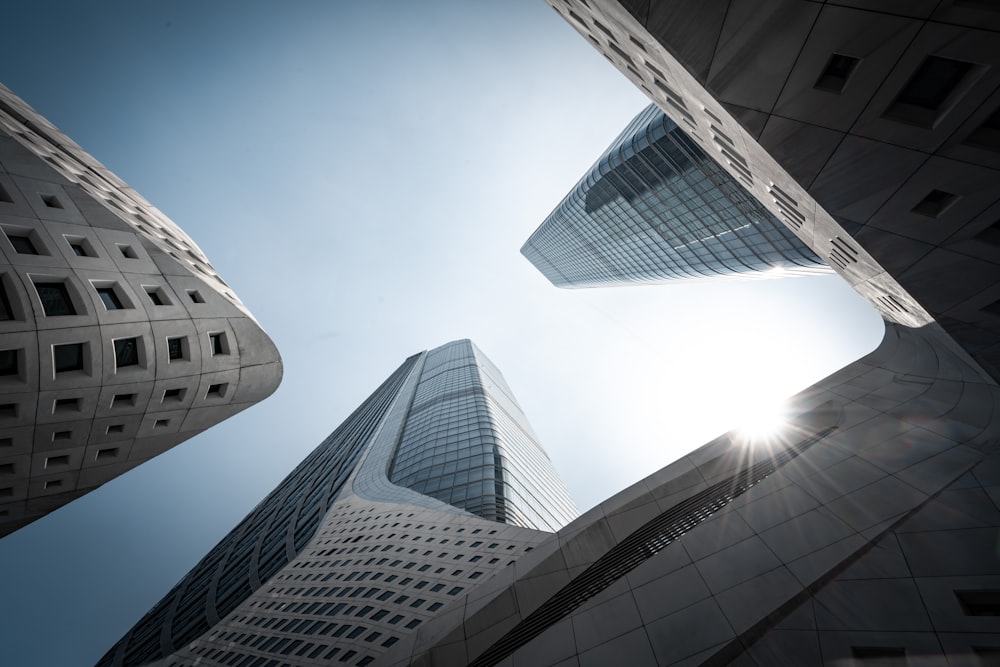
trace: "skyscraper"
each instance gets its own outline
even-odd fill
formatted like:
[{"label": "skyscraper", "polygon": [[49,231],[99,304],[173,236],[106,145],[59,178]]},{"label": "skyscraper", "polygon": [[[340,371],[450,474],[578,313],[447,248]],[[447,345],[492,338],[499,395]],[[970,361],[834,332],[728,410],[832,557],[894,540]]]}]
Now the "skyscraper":
[{"label": "skyscraper", "polygon": [[692,140],[871,303],[885,318],[885,337],[877,350],[790,399],[784,428],[767,437],[750,438],[737,431],[720,437],[587,512],[519,562],[511,580],[492,579],[468,597],[464,612],[435,619],[379,664],[410,664],[851,665],[996,664],[1000,653],[1000,566],[996,546],[1000,517],[994,486],[1000,483],[1000,365],[998,359],[1000,260],[996,241],[998,64],[996,8],[984,3],[948,2],[923,4],[775,2],[617,2],[613,0],[550,0],[550,4],[676,121],[689,127]]},{"label": "skyscraper", "polygon": [[218,545],[100,661],[101,665],[138,665],[169,657],[172,664],[245,664],[275,659],[279,664],[316,664],[336,660],[365,666],[451,602],[514,562],[578,514],[499,371],[471,342],[462,339],[410,357]]},{"label": "skyscraper", "polygon": [[628,282],[666,282],[684,278],[767,277],[830,273],[830,269],[803,243],[750,194],[654,104],[640,112],[522,247],[521,253],[558,287],[586,287]]},{"label": "skyscraper", "polygon": [[276,347],[191,238],[154,207],[4,87],[0,86],[0,536],[6,535],[270,395],[281,381],[282,367]]}]

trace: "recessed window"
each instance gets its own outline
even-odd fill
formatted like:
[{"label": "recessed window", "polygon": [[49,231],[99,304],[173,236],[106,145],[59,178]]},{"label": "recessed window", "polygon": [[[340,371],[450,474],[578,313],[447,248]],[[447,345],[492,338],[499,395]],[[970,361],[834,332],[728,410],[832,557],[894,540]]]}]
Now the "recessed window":
[{"label": "recessed window", "polygon": [[165,428],[169,425],[170,421],[169,419],[156,419],[153,426],[156,429]]},{"label": "recessed window", "polygon": [[814,87],[819,89],[837,93],[841,92],[860,61],[860,59],[845,55],[833,53]]},{"label": "recessed window", "polygon": [[48,489],[61,487],[63,484],[63,479],[57,479],[55,480],[49,480],[44,483],[44,489],[48,490]]},{"label": "recessed window", "polygon": [[104,460],[117,458],[119,448],[106,448],[104,449],[100,449],[96,452],[95,459],[99,461]]},{"label": "recessed window", "polygon": [[906,667],[906,653],[904,647],[860,646],[852,646],[851,649],[855,664],[868,665],[876,665],[879,667]]},{"label": "recessed window", "polygon": [[131,259],[138,259],[138,255],[132,246],[124,244],[116,244],[116,246],[123,257]]},{"label": "recessed window", "polygon": [[960,198],[956,195],[945,191],[935,189],[929,193],[915,206],[910,210],[914,213],[928,217],[937,218],[955,203]]},{"label": "recessed window", "polygon": [[15,473],[15,467],[13,463],[5,463],[0,465],[0,475],[10,475]]},{"label": "recessed window", "polygon": [[119,339],[114,340],[115,359],[117,368],[131,366],[139,364],[139,337]]},{"label": "recessed window", "polygon": [[167,338],[168,358],[170,361],[184,359],[185,357],[185,343],[186,341],[184,337]]},{"label": "recessed window", "polygon": [[205,303],[204,299],[198,290],[185,290],[192,302],[200,304]]},{"label": "recessed window", "polygon": [[961,92],[961,85],[976,67],[971,63],[932,55],[927,57],[903,88],[884,115],[902,121],[927,127],[932,127]]},{"label": "recessed window", "polygon": [[64,207],[57,197],[55,195],[47,194],[39,194],[40,197],[45,206],[49,208],[59,209],[63,209]]},{"label": "recessed window", "polygon": [[229,353],[228,343],[224,333],[209,333],[211,351],[213,356],[224,355]]},{"label": "recessed window", "polygon": [[61,466],[68,465],[70,460],[69,455],[59,455],[46,458],[45,464],[45,468]]},{"label": "recessed window", "polygon": [[18,254],[35,255],[39,255],[40,254],[29,235],[25,234],[8,234],[8,239]]},{"label": "recessed window", "polygon": [[43,307],[45,315],[50,317],[55,316],[69,316],[77,314],[65,283],[61,282],[47,282],[45,283],[35,283],[35,287]]},{"label": "recessed window", "polygon": [[72,371],[83,370],[84,366],[84,343],[71,343],[73,344],[53,345],[53,351],[54,367],[56,373]]},{"label": "recessed window", "polygon": [[57,414],[69,412],[79,412],[80,408],[80,398],[61,398],[54,400],[53,405],[52,413]]},{"label": "recessed window", "polygon": [[956,590],[955,594],[965,614],[969,616],[1000,616],[1000,590]]},{"label": "recessed window", "polygon": [[13,203],[13,199],[11,196],[2,184],[0,184],[0,202],[7,203]]},{"label": "recessed window", "polygon": [[110,435],[122,433],[124,432],[124,424],[113,424],[107,426],[106,430],[106,434]]},{"label": "recessed window", "polygon": [[164,391],[161,402],[170,402],[172,401],[177,402],[182,401],[186,391],[182,388],[171,388]]},{"label": "recessed window", "polygon": [[129,393],[125,394],[115,394],[112,400],[111,406],[112,408],[125,407],[131,407],[135,405],[137,395],[134,393]]},{"label": "recessed window", "polygon": [[6,376],[17,375],[19,370],[19,349],[9,349],[7,350],[0,350],[0,376]]},{"label": "recessed window", "polygon": [[53,433],[52,438],[53,442],[69,440],[72,438],[72,431],[58,431]]},{"label": "recessed window", "polygon": [[96,289],[107,310],[114,310],[123,309],[123,304],[114,287],[101,287]]},{"label": "recessed window", "polygon": [[143,286],[151,302],[156,306],[162,306],[169,305],[169,302],[162,290],[160,288],[153,286]]},{"label": "recessed window", "polygon": [[973,132],[969,135],[963,143],[984,148],[995,151],[1000,151],[1000,109],[997,109]]},{"label": "recessed window", "polygon": [[71,243],[70,246],[76,256],[80,256],[84,257],[89,256],[86,250],[82,244],[76,243]]},{"label": "recessed window", "polygon": [[18,403],[6,403],[4,404],[0,404],[0,419],[15,419],[18,415]]},{"label": "recessed window", "polygon": [[0,274],[0,321],[11,320],[15,318],[3,284],[3,276]]}]

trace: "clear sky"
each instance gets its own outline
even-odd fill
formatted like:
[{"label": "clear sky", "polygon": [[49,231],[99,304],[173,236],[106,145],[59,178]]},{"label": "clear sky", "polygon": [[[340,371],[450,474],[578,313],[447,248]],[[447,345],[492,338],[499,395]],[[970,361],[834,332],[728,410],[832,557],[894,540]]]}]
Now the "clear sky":
[{"label": "clear sky", "polygon": [[273,397],[0,542],[0,665],[91,665],[408,355],[457,338],[471,337],[502,371],[581,509],[586,509],[738,423],[755,410],[803,388],[874,348],[883,334],[880,318],[836,276],[748,282],[709,282],[594,290],[557,290],[518,254],[519,247],[647,100],[541,0],[465,0],[450,2],[197,2],[22,2],[5,8],[0,53],[0,80],[186,229],[275,340],[286,364],[283,384]]}]

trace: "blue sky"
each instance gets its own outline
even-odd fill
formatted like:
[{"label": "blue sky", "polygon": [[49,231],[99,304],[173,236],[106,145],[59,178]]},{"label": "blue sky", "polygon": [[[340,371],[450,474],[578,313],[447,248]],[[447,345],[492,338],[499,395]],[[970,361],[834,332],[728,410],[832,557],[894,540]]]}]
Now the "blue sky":
[{"label": "blue sky", "polygon": [[698,283],[597,290],[556,290],[520,256],[517,249],[647,100],[541,0],[350,3],[296,2],[22,3],[5,9],[5,34],[0,43],[0,80],[187,230],[277,343],[285,364],[285,382],[272,398],[0,542],[0,643],[4,665],[91,665],[258,501],[409,354],[458,338],[471,337],[503,372],[581,509],[587,508],[735,425],[753,410],[799,390],[874,348],[883,333],[879,317],[836,276],[765,281]]}]

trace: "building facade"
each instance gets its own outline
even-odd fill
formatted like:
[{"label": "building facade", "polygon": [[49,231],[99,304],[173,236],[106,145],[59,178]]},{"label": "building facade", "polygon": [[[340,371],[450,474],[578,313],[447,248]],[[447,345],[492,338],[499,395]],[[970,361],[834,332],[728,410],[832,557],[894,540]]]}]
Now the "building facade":
[{"label": "building facade", "polygon": [[499,371],[470,341],[462,340],[410,357],[101,660],[100,665],[141,665],[163,660],[165,664],[328,664],[333,661],[365,666],[466,592],[513,563],[579,514]]},{"label": "building facade", "polygon": [[154,207],[4,87],[0,86],[0,536],[6,535],[270,395],[281,381],[282,367],[276,347],[190,237]]},{"label": "building facade", "polygon": [[654,104],[640,112],[522,247],[521,253],[558,287],[586,287],[631,282],[666,282],[682,279],[769,277],[830,273],[829,267],[739,184],[738,179],[719,166],[675,123]]},{"label": "building facade", "polygon": [[1000,254],[996,234],[1000,187],[996,134],[1000,103],[1000,15],[991,3],[950,1],[921,3],[714,0],[709,2],[549,0],[549,4],[690,134],[691,139],[877,309],[886,321],[886,335],[877,350],[789,400],[786,426],[772,437],[750,440],[736,432],[724,435],[587,512],[519,562],[511,577],[495,577],[467,598],[463,611],[432,620],[383,658],[379,664],[472,665],[994,665],[1000,658],[1000,507],[995,490],[1000,478],[1000,364]]}]

